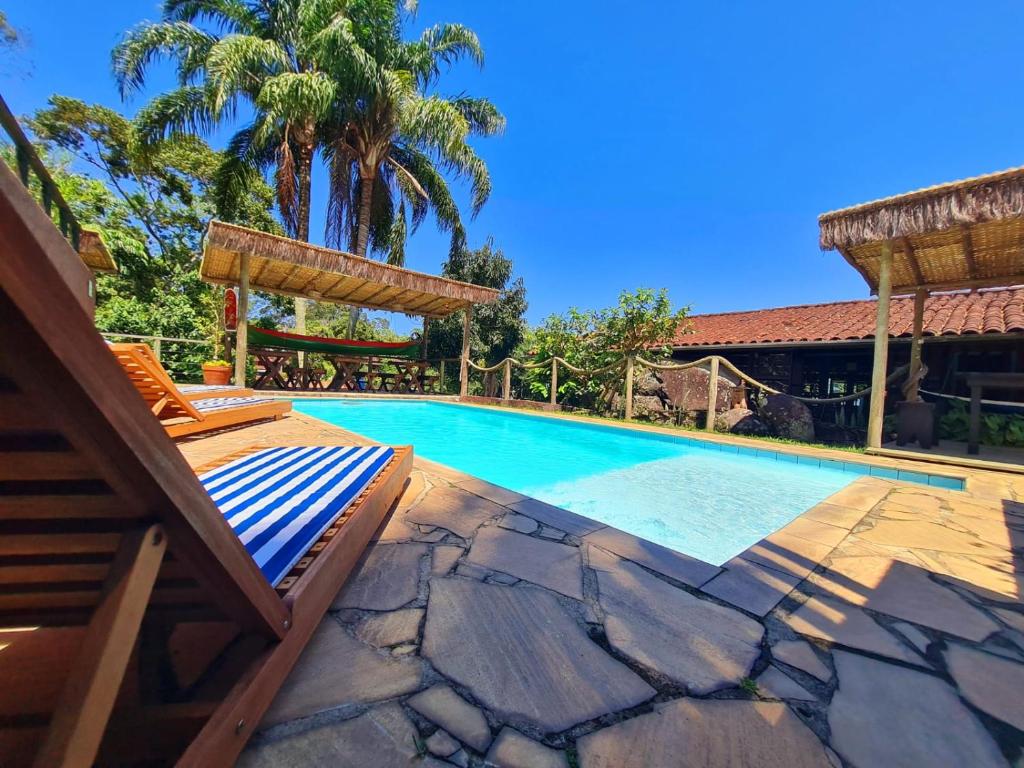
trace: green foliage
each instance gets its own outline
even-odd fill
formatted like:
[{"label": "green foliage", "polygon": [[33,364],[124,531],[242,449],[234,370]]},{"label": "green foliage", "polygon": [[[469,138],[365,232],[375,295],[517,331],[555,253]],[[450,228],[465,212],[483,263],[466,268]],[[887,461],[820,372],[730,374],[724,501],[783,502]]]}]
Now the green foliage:
[{"label": "green foliage", "polygon": [[[641,288],[634,292],[622,291],[616,306],[599,310],[581,310],[572,308],[562,315],[552,315],[530,334],[522,349],[537,362],[558,356],[573,366],[589,370],[596,370],[622,359],[625,354],[642,354],[655,359],[668,353],[667,347],[662,346],[686,318],[687,308],[673,310],[666,291]],[[568,406],[603,412],[609,409],[621,383],[622,374],[618,371],[585,377],[559,369],[558,401]],[[527,390],[535,399],[547,399],[550,394],[550,369],[542,368],[527,371],[524,375]]]},{"label": "green foliage", "polygon": [[[981,443],[996,446],[1024,447],[1024,416],[1009,414],[983,413],[981,420]],[[962,401],[953,401],[949,410],[939,418],[939,438],[963,442],[969,438],[969,409]]]}]

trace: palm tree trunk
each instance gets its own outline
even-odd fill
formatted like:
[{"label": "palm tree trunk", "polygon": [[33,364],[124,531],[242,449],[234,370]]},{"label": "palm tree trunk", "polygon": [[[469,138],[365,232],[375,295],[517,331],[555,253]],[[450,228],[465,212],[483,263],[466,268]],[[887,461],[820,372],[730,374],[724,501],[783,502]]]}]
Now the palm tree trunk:
[{"label": "palm tree trunk", "polygon": [[[313,147],[309,144],[301,144],[299,151],[299,161],[298,168],[299,184],[298,193],[299,201],[298,205],[297,238],[303,242],[309,242],[309,235],[311,208],[311,172],[313,156]],[[294,301],[295,332],[302,335],[306,334],[306,317],[307,303],[306,299],[297,297]],[[304,353],[300,352],[298,356],[300,368],[304,366]]]},{"label": "palm tree trunk", "polygon": [[[365,257],[367,253],[371,217],[373,189],[375,180],[373,176],[362,176],[360,184],[360,197],[356,246],[356,256]],[[360,313],[358,308],[353,307],[349,315],[349,338],[354,338]]]}]

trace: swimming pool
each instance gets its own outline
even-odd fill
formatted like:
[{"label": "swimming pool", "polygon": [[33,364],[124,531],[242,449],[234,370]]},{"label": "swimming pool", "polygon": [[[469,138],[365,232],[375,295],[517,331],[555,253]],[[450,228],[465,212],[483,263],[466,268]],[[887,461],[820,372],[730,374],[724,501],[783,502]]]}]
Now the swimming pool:
[{"label": "swimming pool", "polygon": [[[715,565],[723,563],[861,475],[871,473],[894,478],[898,475],[891,469],[808,459],[781,453],[726,446],[685,437],[438,402],[366,400],[299,400],[294,401],[295,410],[388,444],[413,444],[417,454],[521,493],[592,518]],[[960,488],[960,481],[913,473],[906,480]]]}]

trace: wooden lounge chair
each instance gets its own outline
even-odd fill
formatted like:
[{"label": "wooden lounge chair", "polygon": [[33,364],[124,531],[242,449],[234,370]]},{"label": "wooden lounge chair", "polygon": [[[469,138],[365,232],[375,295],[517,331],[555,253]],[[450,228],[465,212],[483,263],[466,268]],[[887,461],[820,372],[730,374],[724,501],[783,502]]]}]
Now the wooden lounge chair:
[{"label": "wooden lounge chair", "polygon": [[[411,449],[396,449],[383,468],[274,587],[117,364],[91,323],[91,280],[79,258],[6,166],[0,163],[0,489],[0,758],[2,766],[178,765],[229,766],[241,750],[366,545],[402,489],[412,463]],[[203,478],[217,496],[217,474]],[[282,573],[298,554],[290,551],[279,568]]]},{"label": "wooden lounge chair", "polygon": [[292,409],[289,401],[254,397],[251,391],[244,388],[230,389],[195,397],[180,391],[147,345],[132,343],[107,345],[151,411],[162,420],[167,431],[172,437],[179,437],[270,418],[278,419]]},{"label": "wooden lounge chair", "polygon": [[130,343],[107,343],[135,383],[137,378],[150,384],[156,384],[159,390],[160,385],[172,384],[171,391],[175,391],[185,399],[191,401],[212,397],[251,397],[254,393],[254,389],[228,384],[223,385],[183,384],[174,383],[153,350],[148,344],[136,342]]}]

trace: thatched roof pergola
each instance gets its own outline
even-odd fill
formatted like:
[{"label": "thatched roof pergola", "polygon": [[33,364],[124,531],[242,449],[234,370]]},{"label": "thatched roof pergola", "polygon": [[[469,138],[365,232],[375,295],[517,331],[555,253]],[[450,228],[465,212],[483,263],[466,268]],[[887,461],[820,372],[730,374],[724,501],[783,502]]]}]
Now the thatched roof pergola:
[{"label": "thatched roof pergola", "polygon": [[422,316],[424,320],[424,356],[426,352],[428,320],[448,316],[459,311],[464,311],[464,335],[462,349],[462,390],[466,387],[469,333],[473,305],[495,303],[501,294],[497,290],[392,266],[351,254],[217,221],[211,221],[206,231],[200,272],[203,279],[213,283],[239,287],[236,369],[236,382],[244,381],[244,366],[247,349],[246,315],[250,288],[272,293],[318,301]]},{"label": "thatched roof pergola", "polygon": [[868,449],[879,449],[881,445],[888,341],[889,304],[892,294],[915,294],[915,305],[910,372],[904,391],[907,403],[918,403],[924,302],[929,292],[934,291],[1024,284],[1024,167],[939,185],[819,215],[820,245],[823,250],[836,249],[863,276],[872,293],[878,294],[871,398],[868,427]]},{"label": "thatched roof pergola", "polygon": [[118,271],[118,267],[105,245],[99,232],[86,229],[82,229],[79,235],[79,254],[83,261],[93,272],[104,273],[114,273]]}]

